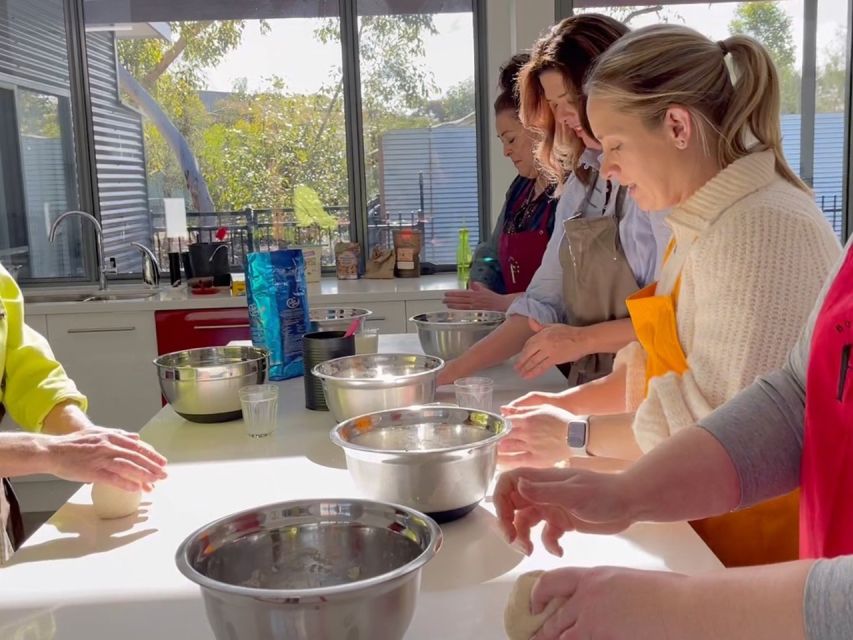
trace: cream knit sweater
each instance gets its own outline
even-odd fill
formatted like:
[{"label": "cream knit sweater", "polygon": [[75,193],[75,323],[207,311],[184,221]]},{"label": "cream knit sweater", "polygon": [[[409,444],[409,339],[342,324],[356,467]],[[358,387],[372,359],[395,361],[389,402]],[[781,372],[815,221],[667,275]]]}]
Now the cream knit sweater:
[{"label": "cream knit sweater", "polygon": [[840,243],[810,196],[776,175],[773,152],[764,151],[742,158],[727,167],[671,213],[668,219],[676,243],[693,229],[701,230],[683,266],[676,314],[678,335],[690,369],[681,376],[671,373],[652,379],[645,400],[645,352],[637,342],[627,346],[617,356],[616,366],[627,366],[627,406],[635,412],[634,431],[640,448],[646,452],[677,431],[694,424],[752,382],[756,376],[781,366],[801,331],[826,277],[840,256]]}]

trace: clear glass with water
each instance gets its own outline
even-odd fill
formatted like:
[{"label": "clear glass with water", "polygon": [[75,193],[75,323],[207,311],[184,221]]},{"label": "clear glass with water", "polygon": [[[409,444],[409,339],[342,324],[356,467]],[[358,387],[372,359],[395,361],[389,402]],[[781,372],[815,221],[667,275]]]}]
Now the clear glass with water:
[{"label": "clear glass with water", "polygon": [[379,332],[379,328],[366,328],[362,327],[360,331],[354,335],[355,341],[355,348],[356,354],[374,354],[378,352]]},{"label": "clear glass with water", "polygon": [[244,422],[249,436],[256,438],[264,437],[273,433],[277,426],[277,411],[279,390],[277,386],[272,384],[263,384],[259,385],[251,385],[241,388],[239,392]]},{"label": "clear glass with water", "polygon": [[492,402],[494,386],[494,382],[491,378],[483,377],[468,377],[457,379],[454,383],[454,387],[457,405],[464,408],[470,408],[488,411],[492,411]]}]

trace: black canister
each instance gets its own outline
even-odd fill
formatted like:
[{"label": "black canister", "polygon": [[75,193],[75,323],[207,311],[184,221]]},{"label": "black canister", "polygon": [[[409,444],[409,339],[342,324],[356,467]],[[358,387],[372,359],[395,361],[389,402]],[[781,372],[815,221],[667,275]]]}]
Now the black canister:
[{"label": "black canister", "polygon": [[170,279],[171,286],[176,287],[181,283],[181,255],[177,252],[170,252],[168,256]]},{"label": "black canister", "polygon": [[308,410],[315,410],[328,411],[323,389],[322,380],[312,374],[312,369],[318,364],[336,358],[355,355],[355,341],[353,336],[345,337],[345,331],[321,331],[305,334],[303,338],[303,355],[304,375],[305,405]]}]

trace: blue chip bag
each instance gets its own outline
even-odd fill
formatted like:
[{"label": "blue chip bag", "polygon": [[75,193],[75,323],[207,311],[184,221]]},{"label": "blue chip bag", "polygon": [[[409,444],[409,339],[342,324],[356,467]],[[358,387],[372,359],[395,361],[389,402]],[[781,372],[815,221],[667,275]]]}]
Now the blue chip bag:
[{"label": "blue chip bag", "polygon": [[303,335],[309,330],[309,316],[306,278],[302,250],[282,250],[280,251],[251,253],[246,256],[246,286],[252,342],[255,346],[266,348],[269,352],[269,379],[274,380],[283,380],[303,375],[302,344]]}]

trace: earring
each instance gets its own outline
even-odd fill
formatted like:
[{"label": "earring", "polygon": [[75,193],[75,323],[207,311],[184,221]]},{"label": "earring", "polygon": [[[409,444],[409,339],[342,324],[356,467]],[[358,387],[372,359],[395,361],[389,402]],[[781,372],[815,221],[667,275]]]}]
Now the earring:
[{"label": "earring", "polygon": [[676,143],[677,148],[682,150],[686,148],[686,142],[683,140],[678,139]]}]

